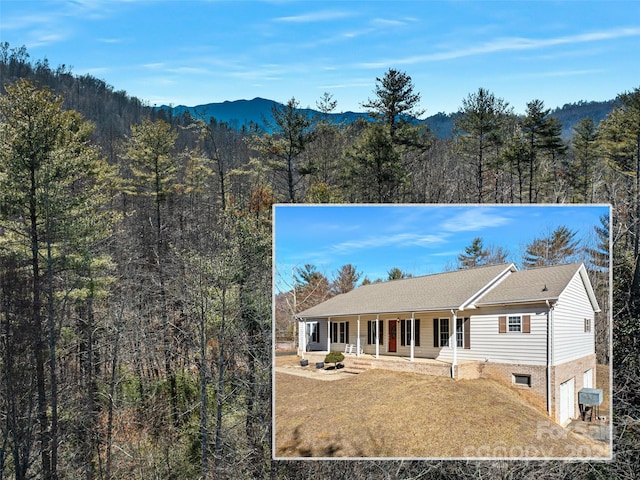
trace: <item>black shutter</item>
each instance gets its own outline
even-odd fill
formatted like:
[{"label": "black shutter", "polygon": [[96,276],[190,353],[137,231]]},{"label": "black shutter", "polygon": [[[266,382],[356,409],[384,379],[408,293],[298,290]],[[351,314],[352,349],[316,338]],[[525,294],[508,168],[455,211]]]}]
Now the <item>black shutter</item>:
[{"label": "black shutter", "polygon": [[407,332],[406,326],[406,322],[408,322],[408,320],[400,320],[401,332],[401,346],[405,346],[407,344],[411,345],[410,344],[410,342],[406,342],[406,330]]},{"label": "black shutter", "polygon": [[371,345],[373,343],[372,340],[372,321],[367,321],[367,344]]},{"label": "black shutter", "polygon": [[470,318],[468,318],[470,317],[464,318],[463,326],[464,336],[464,349],[470,349]]},{"label": "black shutter", "polygon": [[433,320],[433,346],[435,347],[439,347],[439,319],[435,318]]},{"label": "black shutter", "polygon": [[384,345],[384,322],[383,320],[379,320],[378,322],[379,342],[380,345]]},{"label": "black shutter", "polygon": [[343,342],[347,344],[350,343],[349,340],[349,322],[345,322],[345,342]]},{"label": "black shutter", "polygon": [[414,336],[415,342],[414,346],[420,346],[420,319],[416,319],[414,320],[415,324],[415,329],[414,333],[415,337]]}]

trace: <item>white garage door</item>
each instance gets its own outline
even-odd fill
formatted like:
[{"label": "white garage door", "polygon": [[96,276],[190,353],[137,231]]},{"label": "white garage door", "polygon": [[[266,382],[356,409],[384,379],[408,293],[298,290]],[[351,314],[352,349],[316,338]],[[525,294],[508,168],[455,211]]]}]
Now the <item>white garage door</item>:
[{"label": "white garage door", "polygon": [[574,402],[575,394],[575,380],[573,378],[560,385],[560,395],[559,416],[560,424],[565,425],[574,416],[575,408]]},{"label": "white garage door", "polygon": [[583,387],[586,388],[593,388],[593,371],[594,370],[590,369],[586,371],[585,371],[583,375]]}]

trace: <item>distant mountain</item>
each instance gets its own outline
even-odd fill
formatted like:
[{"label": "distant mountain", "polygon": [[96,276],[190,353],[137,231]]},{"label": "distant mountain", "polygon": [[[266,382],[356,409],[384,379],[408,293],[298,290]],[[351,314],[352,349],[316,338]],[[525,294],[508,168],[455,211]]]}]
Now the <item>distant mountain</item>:
[{"label": "distant mountain", "polygon": [[567,138],[571,137],[573,133],[573,129],[582,119],[590,117],[594,119],[596,125],[608,115],[613,109],[615,102],[613,99],[608,101],[592,101],[590,102],[582,101],[575,103],[566,104],[562,107],[558,107],[550,112],[550,116],[557,118],[562,123],[562,134],[563,138]]},{"label": "distant mountain", "polygon": [[[231,127],[239,130],[243,128],[257,127],[267,132],[272,131],[274,123],[272,113],[273,105],[283,106],[275,101],[258,97],[251,100],[240,100],[206,104],[193,107],[181,105],[173,107],[164,105],[157,108],[173,116],[180,116],[187,112],[194,117],[208,120],[212,118],[221,123],[226,123]],[[605,118],[613,107],[614,100],[600,102],[581,102],[569,104],[553,109],[550,115],[559,119],[563,126],[562,136],[566,138],[572,137],[573,128],[582,118],[593,117],[596,123]],[[437,138],[445,139],[453,136],[455,113],[448,114],[441,112],[421,120],[414,120],[418,124],[426,123]],[[337,124],[343,123],[347,124],[352,123],[361,118],[366,119],[370,118],[367,113],[361,112],[328,113],[327,118]],[[323,114],[313,109],[299,109],[311,118],[320,118]]]}]

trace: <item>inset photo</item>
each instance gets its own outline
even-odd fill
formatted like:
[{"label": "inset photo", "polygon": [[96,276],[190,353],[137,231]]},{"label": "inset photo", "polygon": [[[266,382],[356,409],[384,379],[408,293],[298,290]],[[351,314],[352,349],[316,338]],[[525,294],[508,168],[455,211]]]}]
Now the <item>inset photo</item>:
[{"label": "inset photo", "polygon": [[611,430],[610,213],[609,205],[289,205],[274,205],[273,457],[277,459],[611,459]]}]

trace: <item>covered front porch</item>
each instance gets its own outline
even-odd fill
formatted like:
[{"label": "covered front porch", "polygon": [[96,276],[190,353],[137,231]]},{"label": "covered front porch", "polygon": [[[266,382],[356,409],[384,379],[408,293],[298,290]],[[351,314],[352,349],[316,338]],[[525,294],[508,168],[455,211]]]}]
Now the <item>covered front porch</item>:
[{"label": "covered front porch", "polygon": [[[360,373],[367,370],[374,369],[402,372],[418,373],[443,377],[463,378],[465,379],[480,378],[480,362],[464,362],[454,366],[451,361],[440,360],[428,358],[417,358],[411,359],[407,357],[387,355],[379,355],[376,359],[375,355],[364,353],[358,356],[354,353],[346,354],[342,362],[345,372],[354,373]],[[316,369],[316,363],[323,363],[327,352],[307,352],[298,358],[308,360],[308,369]]]}]

